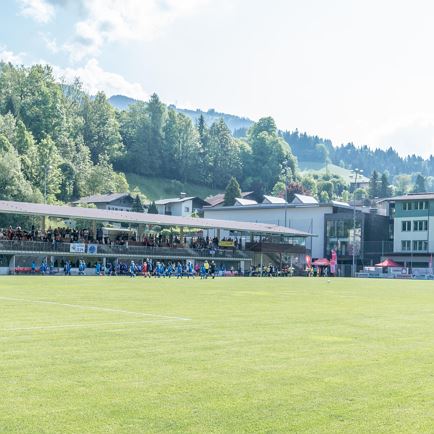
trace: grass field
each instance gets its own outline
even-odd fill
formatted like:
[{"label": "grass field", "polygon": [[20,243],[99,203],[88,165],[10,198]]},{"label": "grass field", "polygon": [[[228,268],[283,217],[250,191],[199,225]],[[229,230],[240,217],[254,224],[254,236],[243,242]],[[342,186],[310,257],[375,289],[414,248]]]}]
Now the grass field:
[{"label": "grass field", "polygon": [[121,278],[5,277],[0,279],[0,427],[1,433],[256,433],[432,433],[434,429],[434,282],[334,279],[290,279],[231,278],[202,281],[150,280]]}]

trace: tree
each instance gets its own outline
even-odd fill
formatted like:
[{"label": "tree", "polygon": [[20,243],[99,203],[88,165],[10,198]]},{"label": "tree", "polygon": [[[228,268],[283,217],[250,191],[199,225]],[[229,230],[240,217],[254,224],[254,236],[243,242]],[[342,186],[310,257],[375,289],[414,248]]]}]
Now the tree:
[{"label": "tree", "polygon": [[309,193],[300,182],[289,182],[286,188],[287,193],[284,199],[288,201],[289,203],[293,201],[295,197],[295,193],[296,194],[308,195]]},{"label": "tree", "polygon": [[84,125],[83,132],[84,141],[91,151],[92,162],[97,163],[101,155],[107,155],[111,163],[121,156],[123,151],[122,139],[119,130],[119,124],[113,107],[111,106],[103,92],[98,92],[94,99],[87,98],[84,103],[83,112]]},{"label": "tree", "polygon": [[424,177],[420,174],[419,173],[416,177],[415,184],[413,190],[414,193],[421,193],[426,192],[425,177]]},{"label": "tree", "polygon": [[232,176],[226,188],[224,198],[224,205],[227,206],[231,206],[235,204],[235,199],[241,197],[241,190],[238,182],[236,178]]},{"label": "tree", "polygon": [[411,187],[412,180],[410,175],[404,174],[400,174],[395,177],[394,184],[396,184],[397,190],[397,194],[406,194],[410,191]]},{"label": "tree", "polygon": [[368,192],[363,188],[357,188],[353,193],[353,198],[356,200],[360,200],[367,199],[369,196]]},{"label": "tree", "polygon": [[381,177],[380,183],[379,196],[381,198],[385,198],[390,196],[391,194],[389,183],[389,181],[386,173],[384,172]]},{"label": "tree", "polygon": [[151,214],[158,214],[158,210],[156,205],[154,200],[153,202],[152,200],[152,203],[150,205],[148,209],[148,213]]},{"label": "tree", "polygon": [[326,190],[322,191],[321,191],[319,195],[319,201],[322,203],[328,203],[330,201],[330,197]]},{"label": "tree", "polygon": [[227,126],[221,117],[218,121],[214,122],[209,131],[209,142],[208,146],[211,165],[211,186],[225,186],[229,181],[232,176],[239,176],[241,173],[241,165],[240,152],[236,142]]},{"label": "tree", "polygon": [[317,187],[320,200],[321,198],[321,194],[322,192],[326,192],[329,199],[330,201],[333,197],[334,189],[333,183],[330,181],[328,181],[322,180],[318,182]]},{"label": "tree", "polygon": [[379,177],[378,173],[375,169],[372,173],[369,183],[369,197],[373,199],[374,198],[379,197]]},{"label": "tree", "polygon": [[132,211],[135,212],[142,213],[144,212],[144,208],[142,204],[141,200],[138,194],[137,194],[134,199],[132,207]]},{"label": "tree", "polygon": [[278,180],[284,165],[285,160],[293,175],[296,167],[296,161],[285,142],[278,134],[274,120],[270,117],[261,119],[250,128],[248,135],[248,142],[251,148],[251,155],[250,166],[246,171],[248,176],[252,179],[251,188],[255,185],[258,190],[255,193],[258,197],[263,191],[270,192]]}]

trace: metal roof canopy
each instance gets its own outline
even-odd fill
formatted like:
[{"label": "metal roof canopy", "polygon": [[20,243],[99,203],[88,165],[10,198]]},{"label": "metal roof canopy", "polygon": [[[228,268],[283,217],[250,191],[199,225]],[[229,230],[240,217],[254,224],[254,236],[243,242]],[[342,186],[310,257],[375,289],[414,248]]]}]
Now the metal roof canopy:
[{"label": "metal roof canopy", "polygon": [[224,220],[172,216],[156,214],[141,213],[121,211],[116,211],[88,208],[21,202],[6,201],[0,201],[0,213],[24,215],[37,216],[45,216],[61,218],[74,218],[87,219],[93,221],[109,221],[113,222],[169,226],[174,226],[207,229],[219,229],[246,232],[259,235],[282,235],[290,237],[308,237],[316,235],[294,229],[271,224],[245,222]]}]

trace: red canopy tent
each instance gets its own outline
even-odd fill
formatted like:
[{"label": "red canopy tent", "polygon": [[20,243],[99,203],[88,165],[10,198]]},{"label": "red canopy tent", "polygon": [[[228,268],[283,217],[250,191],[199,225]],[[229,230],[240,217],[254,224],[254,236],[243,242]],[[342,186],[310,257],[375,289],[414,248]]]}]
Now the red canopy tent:
[{"label": "red canopy tent", "polygon": [[329,260],[326,258],[322,258],[314,261],[313,264],[315,266],[329,266],[330,264]]},{"label": "red canopy tent", "polygon": [[390,259],[385,259],[385,260],[379,263],[375,264],[375,266],[380,267],[400,267],[400,264],[399,264],[394,261]]}]

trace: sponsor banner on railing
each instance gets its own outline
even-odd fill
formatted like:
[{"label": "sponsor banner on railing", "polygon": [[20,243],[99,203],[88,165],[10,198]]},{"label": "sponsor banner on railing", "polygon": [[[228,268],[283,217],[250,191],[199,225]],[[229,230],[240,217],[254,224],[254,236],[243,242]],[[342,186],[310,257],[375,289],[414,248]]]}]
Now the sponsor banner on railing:
[{"label": "sponsor banner on railing", "polygon": [[97,254],[97,245],[95,244],[88,244],[87,247],[87,253],[90,254]]},{"label": "sponsor banner on railing", "polygon": [[219,247],[234,247],[234,241],[222,240],[223,241],[219,241]]},{"label": "sponsor banner on railing", "polygon": [[86,249],[86,245],[83,243],[74,243],[70,244],[70,252],[73,253],[85,253]]}]

